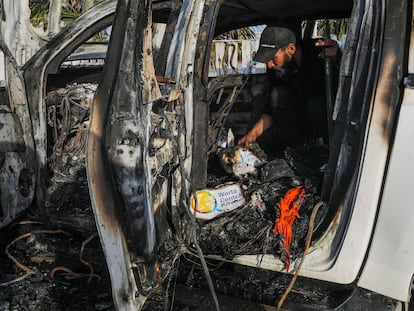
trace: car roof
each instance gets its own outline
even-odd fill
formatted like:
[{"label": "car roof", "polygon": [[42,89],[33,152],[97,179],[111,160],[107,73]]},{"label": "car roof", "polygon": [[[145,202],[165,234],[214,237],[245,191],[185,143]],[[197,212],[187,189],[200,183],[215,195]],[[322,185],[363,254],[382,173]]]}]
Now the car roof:
[{"label": "car roof", "polygon": [[224,0],[221,6],[217,23],[217,32],[221,32],[242,27],[263,24],[275,24],[287,20],[307,20],[329,18],[341,18],[350,16],[353,5],[353,0],[260,0]]},{"label": "car roof", "polygon": [[[230,30],[250,26],[268,24],[276,24],[287,21],[298,21],[331,18],[333,19],[349,17],[351,13],[353,5],[353,0],[253,0],[222,0],[217,20],[215,34],[219,34]],[[171,8],[171,2],[164,0],[152,0],[153,6],[158,8],[153,12],[154,16],[154,20],[166,22]]]}]

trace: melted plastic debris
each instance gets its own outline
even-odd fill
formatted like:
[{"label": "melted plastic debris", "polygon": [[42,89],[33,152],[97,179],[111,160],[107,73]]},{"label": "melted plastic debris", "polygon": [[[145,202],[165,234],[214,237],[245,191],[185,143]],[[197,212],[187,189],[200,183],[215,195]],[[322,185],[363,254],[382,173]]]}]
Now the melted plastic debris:
[{"label": "melted plastic debris", "polygon": [[237,177],[241,178],[248,175],[258,175],[258,169],[266,163],[267,156],[260,148],[256,143],[254,143],[247,149],[239,145],[239,146],[232,147],[225,149],[219,151],[219,156],[220,162],[223,168],[227,173],[232,174]]},{"label": "melted plastic debris", "polygon": [[260,174],[260,182],[263,183],[269,182],[285,177],[291,177],[291,178],[295,176],[295,174],[291,166],[289,166],[289,165],[285,159],[275,159],[265,164],[265,166],[261,169]]}]

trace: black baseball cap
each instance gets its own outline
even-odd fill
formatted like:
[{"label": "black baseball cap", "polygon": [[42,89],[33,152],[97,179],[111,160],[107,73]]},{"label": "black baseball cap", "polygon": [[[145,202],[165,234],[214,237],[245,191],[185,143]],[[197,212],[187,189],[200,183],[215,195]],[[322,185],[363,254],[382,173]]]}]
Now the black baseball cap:
[{"label": "black baseball cap", "polygon": [[260,41],[259,48],[256,54],[254,55],[253,60],[262,63],[266,63],[274,57],[279,48],[287,46],[290,42],[296,44],[296,38],[295,33],[291,30],[285,27],[267,26],[263,31],[261,35]]}]

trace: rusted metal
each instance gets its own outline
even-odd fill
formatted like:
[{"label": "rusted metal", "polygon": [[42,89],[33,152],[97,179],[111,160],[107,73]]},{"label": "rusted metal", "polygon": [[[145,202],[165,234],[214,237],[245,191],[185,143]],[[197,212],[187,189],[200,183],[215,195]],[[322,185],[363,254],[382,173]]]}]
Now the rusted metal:
[{"label": "rusted metal", "polygon": [[193,142],[194,150],[198,151],[193,153],[192,166],[192,178],[191,183],[194,189],[201,189],[205,187],[207,182],[207,155],[209,146],[208,141],[209,107],[207,97],[207,88],[209,61],[211,49],[210,46],[214,33],[214,28],[212,25],[216,19],[219,9],[221,1],[211,0],[204,1],[205,10],[198,34],[197,50],[195,56],[194,94],[193,113],[194,125]]},{"label": "rusted metal", "polygon": [[[116,17],[117,22],[112,29],[112,39],[108,49],[107,62],[100,85],[97,90],[91,114],[87,161],[88,179],[93,208],[111,279],[114,302],[118,310],[140,310],[146,298],[142,294],[151,288],[144,275],[135,276],[134,272],[136,264],[148,272],[148,276],[152,281],[154,276],[151,272],[156,270],[156,264],[152,264],[156,239],[154,216],[152,208],[151,178],[150,163],[148,155],[152,102],[157,99],[160,95],[153,68],[151,48],[151,14],[149,1],[131,1],[126,0],[118,2]],[[137,263],[138,257],[144,265]]]},{"label": "rusted metal", "polygon": [[162,97],[155,73],[154,63],[152,51],[152,11],[150,10],[148,14],[148,21],[143,33],[144,34],[142,60],[142,67],[141,72],[142,76],[143,104],[149,104],[161,98]]},{"label": "rusted metal", "polygon": [[[119,57],[116,79],[111,86],[112,92],[107,99],[110,103],[105,130],[105,147],[108,152],[107,157],[107,164],[110,169],[116,190],[120,198],[121,218],[125,232],[133,242],[132,246],[138,255],[149,258],[153,256],[155,244],[155,225],[152,211],[151,174],[149,167],[148,151],[150,130],[150,113],[152,109],[152,97],[158,86],[154,76],[149,67],[153,69],[152,62],[148,60],[152,56],[148,49],[147,40],[151,40],[148,24],[150,20],[149,3],[142,3],[142,7],[130,4],[127,5],[128,9],[122,13],[126,15],[129,10],[135,20],[113,29],[113,39],[116,32],[121,30],[123,35],[113,41],[117,46],[125,46]],[[109,45],[108,58],[111,62],[113,45]],[[116,18],[122,20],[126,17],[120,14]],[[113,68],[107,67],[104,73],[104,79],[107,71]],[[146,12],[144,16],[141,11]]]}]

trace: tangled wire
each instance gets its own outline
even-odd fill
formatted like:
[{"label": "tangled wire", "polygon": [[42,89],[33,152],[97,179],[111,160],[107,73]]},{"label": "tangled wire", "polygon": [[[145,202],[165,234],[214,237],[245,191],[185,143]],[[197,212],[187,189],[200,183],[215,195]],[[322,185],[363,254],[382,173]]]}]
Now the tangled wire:
[{"label": "tangled wire", "polygon": [[64,153],[68,153],[72,156],[84,156],[85,152],[89,122],[89,115],[93,97],[96,90],[96,85],[92,84],[72,84],[67,87],[52,91],[46,96],[47,117],[49,128],[48,146],[51,148],[51,153],[49,156],[49,164],[51,169],[55,170],[63,160],[62,157]]}]

